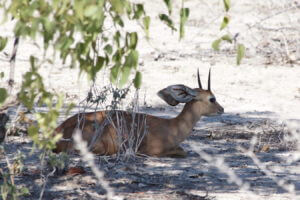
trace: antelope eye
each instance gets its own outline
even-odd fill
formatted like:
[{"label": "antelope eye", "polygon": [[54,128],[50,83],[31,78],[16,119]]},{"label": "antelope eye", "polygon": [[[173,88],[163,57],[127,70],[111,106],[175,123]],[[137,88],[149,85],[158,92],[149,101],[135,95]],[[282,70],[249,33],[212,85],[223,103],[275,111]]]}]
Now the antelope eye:
[{"label": "antelope eye", "polygon": [[216,98],[213,97],[208,100],[212,103],[215,103],[216,102]]}]

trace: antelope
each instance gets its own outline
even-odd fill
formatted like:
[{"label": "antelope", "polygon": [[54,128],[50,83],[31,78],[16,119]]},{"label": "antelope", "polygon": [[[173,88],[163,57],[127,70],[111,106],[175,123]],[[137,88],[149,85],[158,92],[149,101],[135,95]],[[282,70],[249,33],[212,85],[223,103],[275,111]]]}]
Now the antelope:
[{"label": "antelope", "polygon": [[[145,126],[139,131],[147,131],[142,139],[137,150],[138,153],[150,156],[161,157],[186,157],[187,153],[178,145],[182,142],[190,135],[193,128],[199,119],[203,116],[220,115],[224,113],[224,109],[216,100],[215,96],[211,90],[211,70],[209,70],[208,81],[208,90],[202,88],[199,72],[198,69],[197,74],[199,88],[192,89],[182,84],[172,85],[161,90],[156,94],[170,105],[175,106],[181,103],[185,104],[183,109],[177,117],[168,119],[158,117],[146,114],[136,113],[136,117],[132,117],[132,113],[124,111],[116,111],[110,116],[112,124],[107,121],[108,111],[101,111],[86,113],[80,113],[73,116],[64,121],[61,125],[56,128],[55,133],[62,133],[63,140],[57,142],[54,152],[58,153],[64,151],[70,151],[73,147],[73,142],[64,140],[71,140],[76,127],[81,127],[82,139],[90,143],[94,140],[91,150],[94,154],[103,155],[112,155],[117,153],[120,149],[120,143],[118,139],[118,134],[115,126],[117,118],[117,114],[122,116],[127,127],[132,127],[131,124],[141,117],[145,118]],[[94,128],[105,123],[102,129]],[[100,136],[95,139],[95,134],[99,134],[101,130]],[[131,133],[122,133],[128,136]],[[83,120],[78,121],[79,118]]]}]

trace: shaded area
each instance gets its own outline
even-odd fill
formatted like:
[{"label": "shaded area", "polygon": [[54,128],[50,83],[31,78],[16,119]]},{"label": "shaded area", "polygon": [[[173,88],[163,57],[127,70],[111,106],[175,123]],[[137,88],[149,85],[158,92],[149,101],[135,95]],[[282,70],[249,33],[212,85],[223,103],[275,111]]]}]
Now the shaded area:
[{"label": "shaded area", "polygon": [[[295,190],[299,195],[300,187],[300,170],[291,170],[299,166],[299,162],[287,164],[285,157],[293,149],[290,144],[286,144],[282,137],[289,132],[285,126],[262,116],[275,114],[254,112],[253,113],[227,114],[220,117],[211,117],[203,118],[194,129],[191,135],[181,146],[188,152],[188,156],[182,159],[164,158],[138,157],[127,159],[123,157],[96,157],[99,168],[105,172],[105,176],[118,195],[122,195],[128,199],[152,198],[190,199],[213,199],[215,193],[239,193],[239,186],[233,183],[228,183],[228,175],[219,171],[217,167],[209,164],[198,153],[192,150],[191,145],[195,145],[202,151],[214,157],[222,157],[227,165],[244,181],[250,183],[250,189],[257,194],[269,195],[287,193],[280,187],[255,164],[251,158],[247,156],[239,148],[249,149],[251,138],[255,135],[259,140],[254,149],[256,155],[263,164],[267,165],[269,170],[274,174],[275,178],[284,179],[295,186]],[[43,199],[100,199],[104,198],[105,191],[98,186],[92,172],[85,164],[80,162],[79,155],[70,155],[70,166],[83,166],[86,173],[74,176],[57,173],[49,178]],[[9,137],[5,146],[9,159],[14,158],[18,149],[28,156],[24,162],[25,170],[15,177],[17,185],[26,185],[32,194],[24,199],[38,198],[43,183],[40,176],[39,167],[38,151],[31,155],[31,142],[25,137]],[[1,158],[0,167],[6,168],[5,160]],[[266,149],[262,149],[266,145],[270,146]],[[0,179],[1,184],[4,179]]]}]

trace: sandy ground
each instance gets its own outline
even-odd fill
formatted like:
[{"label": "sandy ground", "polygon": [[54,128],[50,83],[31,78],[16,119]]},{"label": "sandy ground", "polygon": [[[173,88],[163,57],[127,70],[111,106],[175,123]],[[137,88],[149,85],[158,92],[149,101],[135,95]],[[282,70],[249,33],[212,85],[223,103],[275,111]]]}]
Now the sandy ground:
[{"label": "sandy ground", "polygon": [[[155,93],[159,90],[171,84],[184,84],[191,87],[197,87],[196,72],[198,67],[205,88],[209,68],[212,67],[212,89],[219,103],[224,107],[226,112],[223,116],[204,118],[198,122],[191,135],[182,145],[188,152],[188,157],[183,159],[159,158],[136,158],[132,161],[120,162],[114,157],[96,158],[99,168],[105,172],[105,176],[117,194],[128,199],[278,199],[300,199],[300,167],[296,141],[285,141],[286,136],[295,133],[299,135],[300,111],[300,1],[232,1],[233,6],[230,12],[231,21],[228,30],[232,35],[239,34],[237,40],[245,45],[247,49],[245,58],[240,66],[235,65],[235,51],[230,45],[224,44],[219,52],[214,52],[211,48],[211,42],[221,35],[219,28],[223,15],[222,1],[186,1],[184,5],[191,8],[190,18],[186,26],[186,37],[179,42],[177,33],[173,33],[156,18],[152,22],[149,42],[141,38],[138,48],[140,52],[140,69],[143,73],[143,85],[140,91],[141,111],[147,113],[164,117],[176,116],[182,109],[182,105],[174,107],[167,106]],[[74,176],[57,174],[49,178],[43,199],[102,199],[104,193],[89,168],[79,160],[78,156],[70,156],[70,166],[83,166],[85,174]],[[46,66],[40,72],[46,76],[46,85],[54,91],[66,93],[67,101],[79,102],[85,97],[90,85],[83,77],[78,78],[78,72],[64,67],[58,59],[54,66]],[[23,199],[37,199],[43,182],[37,171],[37,152],[25,160],[25,172],[16,177],[16,182],[29,187],[31,195]],[[16,82],[15,91],[19,89],[22,75],[29,67],[28,59],[30,54],[42,55],[38,48],[32,41],[21,40],[17,56],[15,78]],[[7,138],[6,145],[9,158],[13,158],[17,149],[27,154],[31,149],[31,143],[26,136],[12,136]],[[0,66],[7,76],[9,72],[8,56],[11,52],[13,23],[8,23],[0,26],[0,35],[10,37],[9,47],[0,53]],[[166,12],[166,9],[159,0],[145,2],[146,9],[153,18],[157,13]],[[251,139],[255,135],[258,141],[254,146],[255,158],[259,159],[259,165],[243,149],[251,148]],[[225,165],[234,172],[242,183],[238,185],[230,179],[228,173],[224,173]],[[101,88],[105,83],[106,73],[99,75],[96,85]],[[211,162],[204,158],[206,154],[214,158]],[[5,166],[5,160],[0,157],[0,167]],[[246,184],[250,185],[246,191],[240,188]],[[131,25],[128,30],[137,30],[136,26]],[[180,5],[174,4],[175,12]],[[224,159],[225,164],[216,161]],[[1,86],[6,84],[2,79]],[[131,101],[132,93],[127,101]],[[292,184],[294,189],[288,189]]]}]

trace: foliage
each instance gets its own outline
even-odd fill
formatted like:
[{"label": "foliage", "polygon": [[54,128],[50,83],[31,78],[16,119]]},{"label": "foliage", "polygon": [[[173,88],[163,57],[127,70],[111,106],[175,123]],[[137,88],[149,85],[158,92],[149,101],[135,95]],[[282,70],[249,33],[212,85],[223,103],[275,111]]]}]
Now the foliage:
[{"label": "foliage", "polygon": [[7,164],[9,172],[4,172],[4,170],[0,168],[0,175],[3,180],[3,184],[0,186],[1,196],[3,200],[11,199],[13,200],[17,200],[20,196],[29,195],[30,193],[28,189],[29,188],[17,186],[14,181],[14,177],[16,173],[17,174],[21,173],[24,167],[23,163],[24,155],[20,152],[18,150],[18,154],[11,165],[7,159]]},{"label": "foliage", "polygon": [[[4,88],[0,88],[0,106],[2,106],[2,105],[5,101],[7,99],[8,93],[7,95],[7,90]],[[2,51],[5,47],[7,43],[7,38],[4,38],[0,36],[0,51]],[[4,72],[1,72],[0,77],[1,80],[4,76]]]},{"label": "foliage", "polygon": [[[235,39],[236,41],[236,37],[232,37],[230,33],[227,33],[212,42],[212,47],[215,51],[219,51],[220,49],[220,44],[224,41],[229,43],[233,43],[234,40],[235,44],[235,48],[237,52],[237,58],[236,56],[237,64],[238,65],[240,65],[243,58],[245,54],[245,48],[243,44],[237,43],[236,45]],[[230,0],[223,0],[224,7],[225,11],[225,15],[220,26],[220,31],[221,31],[226,28],[227,28],[230,21],[230,18],[228,14],[229,10],[230,10],[231,4]]]},{"label": "foliage", "polygon": [[68,166],[69,158],[67,154],[63,152],[64,153],[56,154],[55,154],[51,152],[50,154],[49,152],[48,162],[50,165],[50,166],[58,168],[59,170],[63,170],[64,169]]},{"label": "foliage", "polygon": [[0,36],[0,51],[2,51],[5,47],[7,43],[7,38],[4,38]]},{"label": "foliage", "polygon": [[[136,88],[140,88],[142,79],[141,73],[138,69],[138,64],[139,54],[137,50],[138,40],[139,36],[137,32],[126,31],[125,25],[128,21],[132,21],[140,25],[145,32],[148,39],[151,19],[146,13],[143,4],[133,2],[129,0],[55,0],[51,1],[39,0],[12,0],[12,1],[0,3],[0,7],[4,9],[6,15],[6,19],[13,18],[16,23],[14,29],[15,37],[36,39],[40,36],[43,40],[41,47],[44,53],[44,58],[37,58],[31,55],[30,59],[31,69],[24,75],[22,86],[18,96],[19,100],[31,111],[35,105],[47,106],[47,112],[34,114],[37,122],[37,126],[31,125],[28,130],[29,134],[35,145],[42,149],[50,149],[54,148],[56,142],[61,138],[57,135],[53,138],[53,134],[59,114],[59,110],[63,107],[63,101],[62,96],[47,91],[43,83],[43,77],[39,74],[39,70],[46,63],[54,64],[54,59],[46,59],[48,51],[54,49],[54,53],[58,55],[62,59],[63,63],[71,68],[79,68],[81,73],[85,73],[91,81],[95,81],[98,72],[105,67],[110,68],[110,81],[118,86],[124,86],[130,79],[130,75],[134,73],[133,83]],[[188,9],[182,7],[180,29],[180,37],[183,37],[184,30],[183,26],[188,17]],[[165,22],[175,30],[172,20],[167,14],[160,14],[161,20]],[[0,104],[4,102],[7,96],[7,92],[4,88],[0,88]],[[4,49],[7,42],[7,38],[0,38],[0,50]],[[172,10],[171,1],[163,1],[167,6],[169,16]]]},{"label": "foliage", "polygon": [[10,181],[10,174],[3,174],[3,183],[0,188],[1,188],[1,196],[3,200],[11,199],[15,200],[18,199],[19,196],[29,195],[30,193],[28,189],[29,188],[23,187],[19,187],[14,184]]},{"label": "foliage", "polygon": [[[43,37],[43,47],[45,51],[50,47],[54,47],[62,60],[72,68],[78,67],[89,76],[90,80],[95,80],[97,73],[104,67],[109,67],[111,70],[110,80],[122,86],[128,81],[129,75],[133,72],[136,77],[139,71],[137,67],[139,55],[136,49],[138,42],[138,36],[137,32],[129,32],[124,30],[126,20],[138,22],[145,31],[147,37],[149,38],[149,31],[151,19],[146,14],[143,4],[133,3],[128,0],[101,0],[103,1],[89,0],[82,1],[80,0],[55,0],[51,1],[37,0],[30,0],[18,1],[14,0],[9,3],[2,3],[7,15],[11,15],[16,21],[16,25],[14,31],[16,36],[29,37],[35,40],[37,36]],[[180,33],[180,37],[183,37],[183,26],[188,17],[188,8],[182,8],[181,14]],[[161,20],[167,23],[168,26],[175,30],[172,20],[165,14],[160,14]],[[164,1],[168,8],[171,15],[171,1]],[[112,23],[113,27],[111,30],[107,30],[107,23]]]},{"label": "foliage", "polygon": [[181,8],[180,13],[180,38],[184,37],[184,26],[188,19],[189,15],[189,9],[187,8]]},{"label": "foliage", "polygon": [[237,65],[240,65],[241,61],[245,54],[245,48],[243,44],[237,44]]},{"label": "foliage", "polygon": [[[7,97],[8,96],[7,91],[5,88],[0,88],[0,106],[4,103]],[[0,78],[1,80],[4,76],[4,72],[1,72],[0,74]],[[1,41],[1,37],[0,39]]]},{"label": "foliage", "polygon": [[[37,123],[36,125],[32,125],[28,128],[28,132],[35,145],[42,149],[52,149],[55,147],[55,143],[60,139],[60,135],[53,136],[54,130],[58,124],[56,124],[59,114],[59,112],[63,105],[63,100],[62,96],[56,95],[51,93],[47,91],[43,83],[43,79],[38,72],[38,68],[37,62],[35,57],[31,56],[30,59],[31,66],[30,70],[24,75],[23,80],[22,86],[18,96],[19,100],[29,109],[31,110],[34,106],[36,104],[40,106],[47,106],[47,112],[42,113],[40,112],[35,113],[35,116]],[[43,132],[40,136],[39,131]]]},{"label": "foliage", "polygon": [[7,96],[7,92],[5,88],[0,88],[0,106],[4,103],[8,95]]}]

